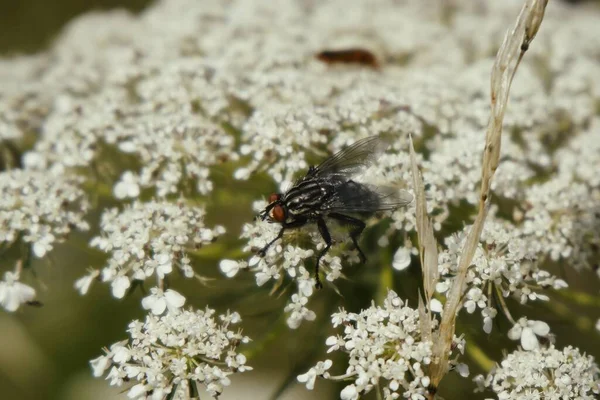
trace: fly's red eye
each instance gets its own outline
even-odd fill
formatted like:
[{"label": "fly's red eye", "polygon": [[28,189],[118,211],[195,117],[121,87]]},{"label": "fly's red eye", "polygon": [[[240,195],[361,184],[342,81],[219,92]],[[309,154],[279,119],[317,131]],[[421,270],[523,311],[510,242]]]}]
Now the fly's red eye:
[{"label": "fly's red eye", "polygon": [[273,219],[278,222],[283,222],[285,219],[285,213],[283,208],[281,205],[277,205],[272,209],[271,214]]},{"label": "fly's red eye", "polygon": [[268,203],[272,203],[279,200],[281,198],[281,194],[276,193],[272,193],[269,197],[268,201],[270,202]]}]

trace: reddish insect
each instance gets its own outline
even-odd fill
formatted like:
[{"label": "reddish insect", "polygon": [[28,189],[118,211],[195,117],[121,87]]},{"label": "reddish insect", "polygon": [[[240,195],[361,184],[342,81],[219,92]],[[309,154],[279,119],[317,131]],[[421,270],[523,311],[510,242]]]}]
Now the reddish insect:
[{"label": "reddish insect", "polygon": [[377,69],[379,65],[376,56],[370,51],[360,48],[347,48],[349,49],[331,50],[326,50],[319,52],[316,56],[317,59],[328,64],[358,64],[372,67]]}]

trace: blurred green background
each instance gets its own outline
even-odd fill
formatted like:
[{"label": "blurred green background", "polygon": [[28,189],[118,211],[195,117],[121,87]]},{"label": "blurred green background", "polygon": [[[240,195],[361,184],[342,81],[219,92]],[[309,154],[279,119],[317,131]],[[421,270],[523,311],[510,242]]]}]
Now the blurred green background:
[{"label": "blurred green background", "polygon": [[[87,361],[101,354],[101,348],[126,338],[126,326],[133,319],[145,317],[140,305],[140,292],[120,301],[113,299],[106,285],[96,284],[87,296],[81,297],[73,288],[73,282],[85,273],[92,257],[97,268],[100,263],[99,254],[86,249],[87,236],[74,236],[70,242],[57,246],[51,254],[51,263],[43,262],[36,268],[38,297],[44,304],[42,308],[24,307],[14,314],[0,313],[0,390],[0,399],[108,399],[119,395],[120,390],[111,388],[101,379],[93,379]],[[175,281],[173,286],[185,294],[189,304],[201,308],[208,303],[219,310],[230,308],[240,311],[244,319],[244,329],[255,341],[252,351],[258,353],[263,346],[268,350],[249,360],[255,371],[232,377],[233,385],[221,399],[267,399],[289,377],[306,371],[308,365],[326,357],[323,337],[328,323],[305,324],[299,331],[287,331],[280,315],[286,296],[278,299],[269,298],[266,290],[257,290],[251,276],[233,281],[220,280],[217,285],[206,288],[193,281]],[[0,0],[0,56],[39,51],[49,45],[62,26],[74,17],[86,11],[125,7],[136,13],[152,2],[145,0],[54,0]],[[591,270],[580,273],[563,269],[550,265],[551,272],[561,276],[584,294],[554,294],[552,303],[538,303],[521,310],[516,302],[508,301],[513,315],[528,315],[549,322],[557,336],[557,347],[572,344],[598,357],[600,353],[599,336],[592,325],[600,315],[600,301],[597,295],[597,278]],[[318,293],[320,305],[315,309],[321,316],[343,305],[353,312],[368,306],[372,297],[383,295],[376,287],[384,280],[391,283],[397,292],[414,306],[420,275],[416,267],[402,273],[370,266],[360,271],[362,277],[341,285],[343,299],[331,291]],[[229,245],[234,246],[242,224],[252,218],[250,202],[274,189],[266,178],[250,184],[235,182],[222,175],[218,187],[227,188],[209,200],[210,223],[225,224],[229,231],[219,251],[227,252]],[[481,317],[464,315],[457,330],[467,334],[469,364],[478,365],[472,360],[484,361],[481,350],[493,359],[500,359],[504,348],[515,349],[515,343],[498,337],[509,329],[508,322],[498,316],[492,343],[481,331]],[[320,381],[316,384],[319,391],[309,392],[297,384],[285,393],[284,399],[338,398],[339,386]],[[439,392],[447,399],[484,398],[470,392],[472,385],[450,373]],[[217,277],[216,265],[223,253],[213,252],[198,256],[213,276]],[[94,225],[100,215],[90,214],[89,221]],[[372,240],[365,238],[367,249],[376,247]],[[390,252],[383,261],[389,266]],[[471,374],[483,372],[472,367]],[[242,202],[239,193],[244,193]]]}]

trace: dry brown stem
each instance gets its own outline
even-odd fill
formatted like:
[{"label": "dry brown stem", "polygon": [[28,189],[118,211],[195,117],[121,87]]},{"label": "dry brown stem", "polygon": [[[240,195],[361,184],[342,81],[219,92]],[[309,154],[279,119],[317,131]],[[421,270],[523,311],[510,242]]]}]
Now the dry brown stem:
[{"label": "dry brown stem", "polygon": [[543,18],[547,0],[527,0],[524,5],[518,17],[514,28],[506,34],[503,42],[496,56],[491,75],[491,114],[488,124],[482,163],[482,172],[478,214],[467,236],[461,255],[456,276],[451,287],[445,304],[439,331],[434,339],[433,360],[430,370],[430,378],[433,386],[437,387],[448,369],[448,361],[455,329],[455,319],[460,307],[465,285],[466,275],[480,238],[489,205],[490,191],[491,182],[499,163],[501,143],[502,124],[512,81],[515,73],[523,57],[539,28]]}]

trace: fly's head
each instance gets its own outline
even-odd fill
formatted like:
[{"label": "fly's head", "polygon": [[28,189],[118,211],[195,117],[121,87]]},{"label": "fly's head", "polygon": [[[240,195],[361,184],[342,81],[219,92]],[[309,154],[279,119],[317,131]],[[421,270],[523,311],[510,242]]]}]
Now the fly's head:
[{"label": "fly's head", "polygon": [[286,220],[287,216],[287,209],[285,205],[282,200],[282,195],[279,193],[274,193],[269,196],[269,203],[267,207],[260,213],[260,218],[263,220],[267,219],[270,222],[282,223]]}]

